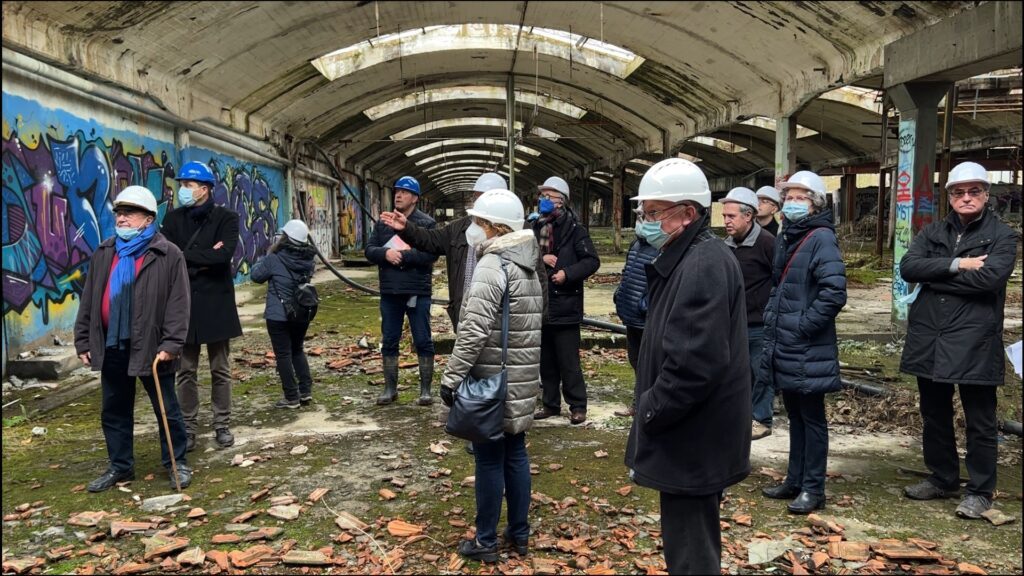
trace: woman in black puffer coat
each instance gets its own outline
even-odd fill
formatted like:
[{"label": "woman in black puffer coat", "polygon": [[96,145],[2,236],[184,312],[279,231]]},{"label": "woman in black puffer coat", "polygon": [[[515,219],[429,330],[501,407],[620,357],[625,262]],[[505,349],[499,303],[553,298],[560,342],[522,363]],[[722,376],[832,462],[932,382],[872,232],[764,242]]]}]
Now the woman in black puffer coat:
[{"label": "woman in black puffer coat", "polygon": [[315,250],[308,242],[308,227],[300,220],[290,220],[283,228],[282,233],[267,255],[261,259],[253,266],[250,278],[257,283],[269,282],[264,316],[276,359],[277,370],[282,382],[284,398],[275,404],[275,408],[297,408],[312,401],[312,379],[307,359],[303,347],[310,321],[289,320],[283,303],[290,302],[298,285],[310,281],[314,271]]},{"label": "woman in black puffer coat", "polygon": [[801,170],[782,184],[784,199],[784,227],[776,243],[773,271],[773,287],[764,316],[764,347],[761,364],[761,377],[781,391],[790,424],[790,450],[787,474],[783,484],[762,491],[768,498],[793,499],[787,507],[791,513],[806,514],[824,507],[828,432],[825,410],[825,394],[841,389],[835,319],[847,300],[845,271],[833,225],[831,212],[827,210],[824,183],[816,174]]}]

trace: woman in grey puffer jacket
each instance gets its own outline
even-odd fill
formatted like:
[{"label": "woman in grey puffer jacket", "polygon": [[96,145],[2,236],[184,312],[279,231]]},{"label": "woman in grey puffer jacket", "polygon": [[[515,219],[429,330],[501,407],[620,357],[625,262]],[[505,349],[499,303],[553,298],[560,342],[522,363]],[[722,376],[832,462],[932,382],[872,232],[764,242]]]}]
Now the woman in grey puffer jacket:
[{"label": "woman in grey puffer jacket", "polygon": [[529,531],[528,515],[531,493],[531,481],[524,433],[532,425],[537,393],[540,387],[540,353],[543,294],[537,271],[539,247],[531,230],[522,230],[524,212],[521,201],[509,190],[492,190],[483,194],[468,212],[475,220],[466,233],[471,248],[477,250],[479,259],[461,309],[458,336],[442,380],[441,396],[446,405],[451,406],[454,391],[467,375],[484,379],[501,371],[503,302],[506,285],[509,291],[509,328],[507,362],[507,391],[504,420],[504,439],[498,442],[474,443],[476,471],[476,539],[462,541],[457,549],[464,557],[494,563],[498,557],[497,527],[504,492],[508,504],[505,543],[522,556],[526,554]]}]

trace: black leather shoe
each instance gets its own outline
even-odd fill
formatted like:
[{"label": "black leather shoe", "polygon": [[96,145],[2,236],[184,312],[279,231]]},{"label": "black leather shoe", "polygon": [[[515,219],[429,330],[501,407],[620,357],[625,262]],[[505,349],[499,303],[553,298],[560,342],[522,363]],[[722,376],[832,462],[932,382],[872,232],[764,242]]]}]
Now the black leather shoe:
[{"label": "black leather shoe", "polygon": [[503,539],[502,548],[509,550],[511,552],[515,552],[518,556],[523,557],[527,556],[528,552],[528,540],[524,541],[519,541],[510,537],[506,531],[503,535]]},{"label": "black leather shoe", "polygon": [[220,428],[215,431],[215,441],[220,447],[225,448],[232,446],[236,440],[228,428]]},{"label": "black leather shoe", "polygon": [[88,484],[87,490],[94,493],[101,492],[109,489],[119,482],[130,481],[135,479],[133,470],[121,472],[109,469],[99,477]]},{"label": "black leather shoe", "polygon": [[194,451],[196,447],[196,435],[192,433],[187,433],[186,451],[189,452]]},{"label": "black leather shoe", "polygon": [[807,492],[801,492],[787,507],[790,513],[807,515],[816,510],[825,508],[825,496],[812,494]]},{"label": "black leather shoe", "polygon": [[[184,489],[190,485],[193,472],[190,466],[179,462],[176,466],[180,488]],[[176,487],[174,476],[174,472],[172,470],[168,470],[169,485],[171,489],[175,489]]]},{"label": "black leather shoe", "polygon": [[786,483],[783,483],[776,486],[762,489],[762,494],[766,497],[774,499],[791,499],[800,494],[800,488]]},{"label": "black leather shoe", "polygon": [[554,411],[550,410],[545,407],[538,411],[533,415],[533,420],[539,420],[546,419],[552,417],[557,416],[561,413],[558,411]]},{"label": "black leather shoe", "polygon": [[498,552],[497,545],[489,547],[483,547],[475,538],[461,541],[458,546],[458,553],[468,559],[476,560],[482,562],[495,563],[498,559]]}]

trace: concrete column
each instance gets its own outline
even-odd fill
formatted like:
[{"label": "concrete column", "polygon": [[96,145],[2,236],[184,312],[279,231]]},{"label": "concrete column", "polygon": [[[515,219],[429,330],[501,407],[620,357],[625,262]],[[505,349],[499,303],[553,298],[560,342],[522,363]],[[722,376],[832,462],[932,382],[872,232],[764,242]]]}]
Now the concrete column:
[{"label": "concrete column", "polygon": [[795,171],[796,162],[795,143],[797,123],[795,113],[790,115],[776,118],[775,148],[775,176],[774,183],[776,188]]},{"label": "concrete column", "polygon": [[613,246],[616,253],[621,253],[622,249],[621,235],[622,223],[623,188],[624,184],[624,168],[617,169],[613,177],[612,212]]},{"label": "concrete column", "polygon": [[592,210],[591,206],[590,181],[588,177],[583,180],[582,191],[582,222],[585,228],[590,228],[590,219]]},{"label": "concrete column", "polygon": [[899,155],[896,176],[896,201],[894,257],[892,290],[893,300],[891,315],[892,322],[901,329],[906,327],[907,305],[898,303],[898,299],[909,294],[910,288],[900,273],[900,261],[909,248],[914,234],[935,219],[936,211],[934,184],[938,121],[937,106],[950,87],[950,82],[909,82],[890,87],[888,93],[900,113],[899,136]]},{"label": "concrete column", "polygon": [[842,207],[843,212],[841,220],[842,224],[852,223],[855,218],[856,207],[856,174],[845,174],[841,177],[842,203]]}]

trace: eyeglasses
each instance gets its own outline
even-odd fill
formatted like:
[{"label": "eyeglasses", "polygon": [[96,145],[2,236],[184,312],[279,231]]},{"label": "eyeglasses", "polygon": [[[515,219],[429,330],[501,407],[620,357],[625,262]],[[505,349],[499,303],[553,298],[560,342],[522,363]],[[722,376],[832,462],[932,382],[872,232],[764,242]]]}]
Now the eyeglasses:
[{"label": "eyeglasses", "polygon": [[646,221],[658,221],[663,218],[663,214],[685,205],[683,202],[679,202],[661,210],[644,211],[641,207],[637,209],[637,213]]},{"label": "eyeglasses", "polygon": [[973,198],[977,198],[987,191],[983,190],[985,189],[975,187],[967,190],[959,189],[955,189],[950,192],[950,196],[957,198],[963,198],[965,194],[966,194]]}]

